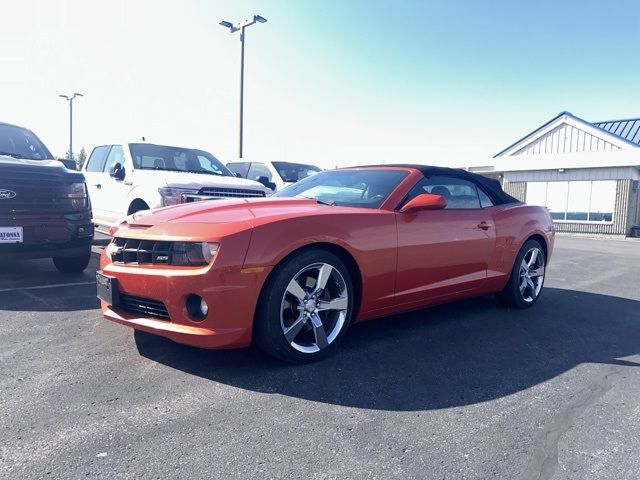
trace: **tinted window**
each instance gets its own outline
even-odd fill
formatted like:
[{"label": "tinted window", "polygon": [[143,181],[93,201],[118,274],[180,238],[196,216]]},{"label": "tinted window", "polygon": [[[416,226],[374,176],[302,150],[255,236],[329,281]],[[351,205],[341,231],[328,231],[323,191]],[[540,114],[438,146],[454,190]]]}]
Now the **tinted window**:
[{"label": "tinted window", "polygon": [[120,163],[121,166],[124,166],[124,154],[122,146],[118,145],[113,145],[107,157],[104,167],[103,171],[109,173],[112,166],[117,163]]},{"label": "tinted window", "polygon": [[227,164],[227,168],[232,172],[236,174],[239,174],[241,177],[246,178],[247,176],[250,163],[248,162],[238,162],[234,163],[231,163]]},{"label": "tinted window", "polygon": [[16,126],[0,124],[0,155],[5,155],[17,158],[36,160],[52,159],[53,157],[39,139],[29,130]]},{"label": "tinted window", "polygon": [[420,182],[414,187],[410,193],[409,198],[412,198],[421,193],[429,193],[443,196],[447,203],[446,209],[477,209],[481,208],[480,202],[475,184],[469,181],[452,177],[438,176],[433,176]]},{"label": "tinted window", "polygon": [[477,189],[480,201],[481,207],[484,208],[490,207],[494,205],[490,198],[488,196],[482,189],[478,187]]},{"label": "tinted window", "polygon": [[284,182],[295,182],[303,179],[320,171],[320,168],[310,165],[285,162],[273,162],[273,165]]},{"label": "tinted window", "polygon": [[309,177],[291,185],[273,195],[279,197],[300,197],[316,199],[317,201],[343,206],[370,208],[379,208],[389,195],[406,176],[409,172],[401,170],[370,169],[352,170],[337,170],[323,171]]},{"label": "tinted window", "polygon": [[111,146],[100,146],[94,148],[87,162],[87,166],[86,170],[89,172],[102,172],[104,168],[106,157]]},{"label": "tinted window", "polygon": [[142,169],[161,170],[230,176],[233,174],[216,158],[208,152],[200,150],[178,147],[139,143],[129,145],[131,155],[135,169]]},{"label": "tinted window", "polygon": [[272,175],[270,171],[266,165],[262,163],[251,163],[247,176],[248,179],[255,180],[257,181],[259,177],[267,177],[268,181],[271,181]]}]

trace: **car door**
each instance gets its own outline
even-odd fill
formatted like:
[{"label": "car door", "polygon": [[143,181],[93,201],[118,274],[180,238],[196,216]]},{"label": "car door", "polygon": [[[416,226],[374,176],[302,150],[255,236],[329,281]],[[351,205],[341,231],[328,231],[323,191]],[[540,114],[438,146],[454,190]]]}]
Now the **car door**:
[{"label": "car door", "polygon": [[[107,223],[110,224],[127,215],[128,199],[128,194],[132,186],[131,180],[132,170],[125,160],[124,148],[120,145],[112,145],[107,156],[103,169],[102,182],[102,193],[104,213],[104,217]],[[124,178],[116,178],[110,174],[112,166],[119,164],[124,170]]]},{"label": "car door", "polygon": [[398,243],[398,261],[396,285],[396,304],[420,302],[427,303],[449,295],[477,289],[486,281],[488,266],[494,252],[496,238],[490,209],[482,207],[486,194],[481,202],[477,186],[468,180],[442,176],[432,176],[418,183],[412,190],[407,201],[421,193],[441,194],[447,202],[446,209],[425,211],[409,214],[397,213]]},{"label": "car door", "polygon": [[104,204],[102,192],[102,185],[104,182],[104,169],[106,158],[111,147],[108,145],[100,146],[94,148],[83,170],[92,207],[94,221],[98,221],[103,218],[105,214],[104,209]]}]

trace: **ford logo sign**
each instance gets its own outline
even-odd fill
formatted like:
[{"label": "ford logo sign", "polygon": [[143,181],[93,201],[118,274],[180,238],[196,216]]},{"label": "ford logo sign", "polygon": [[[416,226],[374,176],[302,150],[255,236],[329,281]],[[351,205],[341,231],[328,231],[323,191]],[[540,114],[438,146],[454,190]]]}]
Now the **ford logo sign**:
[{"label": "ford logo sign", "polygon": [[7,200],[16,197],[16,192],[12,191],[13,190],[0,189],[0,200]]}]

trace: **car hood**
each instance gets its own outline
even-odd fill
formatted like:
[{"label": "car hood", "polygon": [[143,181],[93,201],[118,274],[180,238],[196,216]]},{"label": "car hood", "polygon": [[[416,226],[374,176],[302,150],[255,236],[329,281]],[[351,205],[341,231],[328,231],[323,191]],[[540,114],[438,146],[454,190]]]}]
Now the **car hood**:
[{"label": "car hood", "polygon": [[193,238],[205,229],[201,226],[206,224],[213,236],[225,234],[251,228],[266,223],[281,221],[302,216],[345,213],[352,212],[370,212],[374,210],[356,208],[324,205],[310,199],[270,197],[272,198],[225,200],[210,200],[162,208],[138,213],[128,218],[120,227],[126,229],[128,233],[118,232],[123,236],[147,237],[152,236],[166,236],[186,238]]},{"label": "car hood", "polygon": [[8,156],[0,155],[0,181],[6,176],[12,174],[25,175],[33,179],[48,179],[80,182],[84,180],[84,176],[80,172],[69,170],[59,161],[51,159],[45,160],[38,160],[18,159]]},{"label": "car hood", "polygon": [[255,181],[231,176],[221,176],[210,174],[204,174],[185,172],[137,169],[135,173],[143,178],[152,176],[156,178],[161,177],[166,186],[176,188],[192,188],[198,190],[203,187],[232,188],[236,188],[247,189],[271,193],[271,190],[267,188],[260,183]]}]

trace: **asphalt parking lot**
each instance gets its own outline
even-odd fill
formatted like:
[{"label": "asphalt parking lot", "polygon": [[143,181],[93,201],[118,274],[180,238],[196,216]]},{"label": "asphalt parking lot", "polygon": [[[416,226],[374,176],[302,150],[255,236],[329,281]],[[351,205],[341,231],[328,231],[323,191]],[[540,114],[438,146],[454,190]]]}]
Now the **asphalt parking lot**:
[{"label": "asphalt parking lot", "polygon": [[48,260],[0,264],[0,477],[5,478],[275,478],[637,479],[640,472],[640,288],[640,242],[559,237],[544,292],[536,307],[527,311],[509,311],[486,297],[379,320],[353,327],[336,357],[308,366],[285,366],[255,351],[201,351],[139,334],[101,319],[93,281],[97,257],[85,274],[70,277],[58,274]]}]

